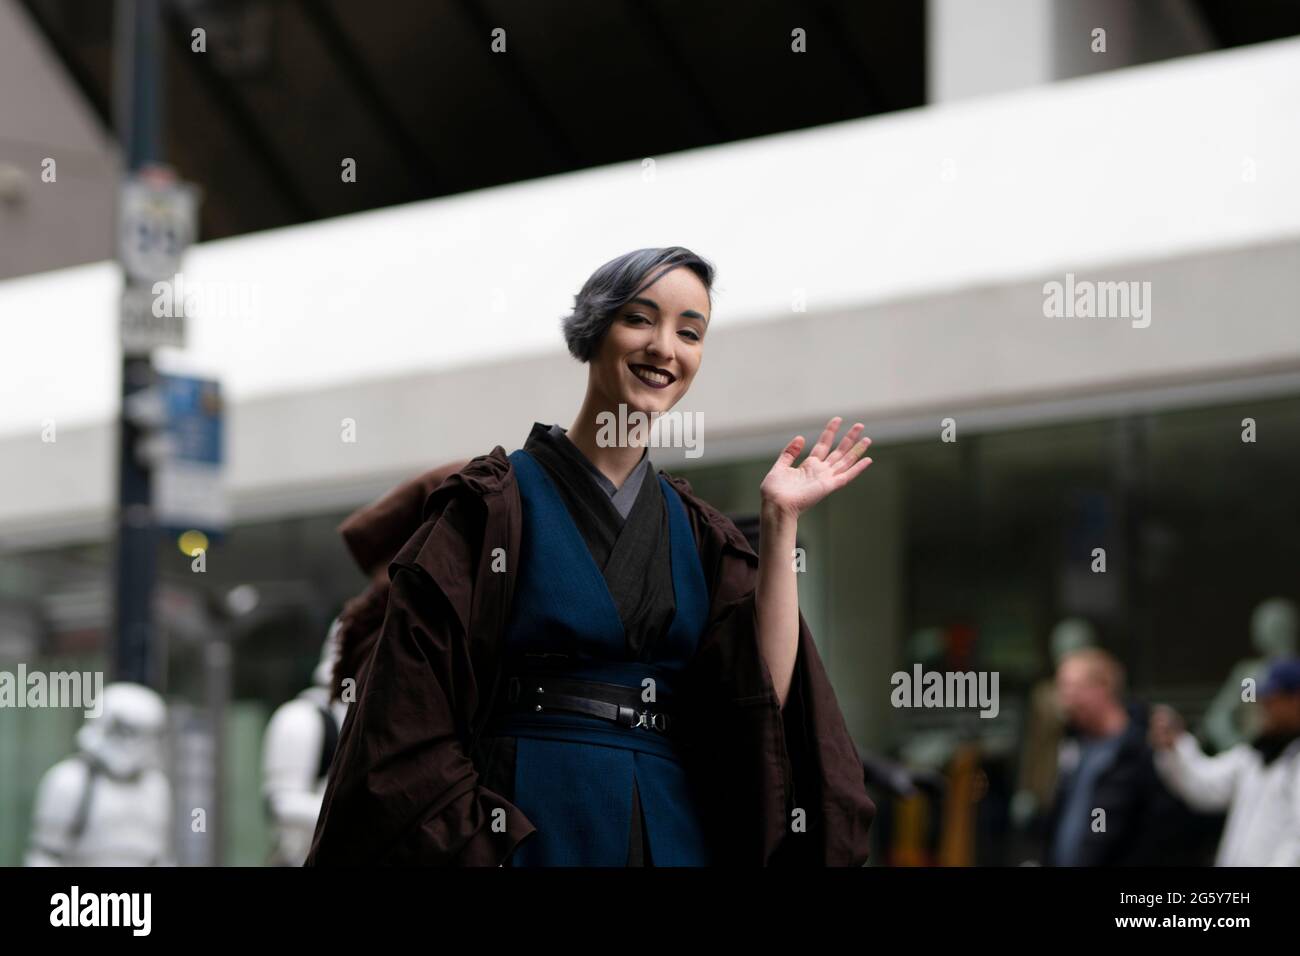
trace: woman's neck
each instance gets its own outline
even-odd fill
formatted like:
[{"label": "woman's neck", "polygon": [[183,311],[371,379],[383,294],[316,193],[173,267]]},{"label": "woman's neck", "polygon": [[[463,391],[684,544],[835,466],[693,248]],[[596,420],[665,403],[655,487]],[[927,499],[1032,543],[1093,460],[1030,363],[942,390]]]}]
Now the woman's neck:
[{"label": "woman's neck", "polygon": [[[616,488],[620,488],[640,462],[644,452],[644,445],[602,445],[597,441],[602,429],[597,419],[604,411],[618,420],[617,412],[602,408],[589,400],[584,402],[575,419],[566,432],[567,437],[588,459],[592,464],[614,484]],[[634,437],[629,428],[629,441]]]}]

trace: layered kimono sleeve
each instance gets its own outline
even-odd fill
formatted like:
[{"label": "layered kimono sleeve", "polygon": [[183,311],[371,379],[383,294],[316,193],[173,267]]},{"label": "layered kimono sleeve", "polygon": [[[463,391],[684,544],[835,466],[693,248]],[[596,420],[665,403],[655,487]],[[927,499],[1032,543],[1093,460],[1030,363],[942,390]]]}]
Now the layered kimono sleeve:
[{"label": "layered kimono sleeve", "polygon": [[[862,760],[839,706],[807,622],[799,615],[799,647],[790,689],[781,712],[783,733],[792,773],[792,801],[795,808],[807,811],[807,829],[801,832],[788,825],[784,842],[778,846],[775,862],[827,866],[863,866],[869,856],[870,830],[876,807],[866,792]],[[757,644],[757,626],[754,622],[754,639]]]},{"label": "layered kimono sleeve", "polygon": [[703,531],[702,554],[706,567],[714,567],[713,611],[692,667],[692,706],[698,709],[697,753],[711,782],[710,813],[724,853],[735,861],[760,865],[859,866],[866,862],[875,807],[866,791],[861,759],[841,712],[805,618],[800,612],[797,657],[785,707],[778,705],[776,690],[760,651],[756,609],[757,557],[726,517],[712,513],[712,532]]},{"label": "layered kimono sleeve", "polygon": [[[356,700],[345,719],[307,865],[406,864],[431,865],[499,865],[536,829],[525,815],[504,797],[484,786],[464,746],[480,695],[469,652],[462,599],[472,591],[470,552],[455,516],[444,513],[427,521],[393,562],[386,614]],[[452,581],[450,597],[429,572],[432,566],[441,582]]]},{"label": "layered kimono sleeve", "polygon": [[805,618],[799,616],[799,646],[790,688],[784,707],[778,706],[775,688],[759,649],[755,592],[751,592],[725,609],[707,633],[703,646],[711,661],[703,661],[717,676],[716,686],[741,692],[714,701],[717,735],[712,735],[712,758],[754,795],[752,801],[732,805],[746,845],[760,847],[761,865],[861,866],[869,854],[869,830],[876,810],[865,789],[862,762],[837,703]]}]

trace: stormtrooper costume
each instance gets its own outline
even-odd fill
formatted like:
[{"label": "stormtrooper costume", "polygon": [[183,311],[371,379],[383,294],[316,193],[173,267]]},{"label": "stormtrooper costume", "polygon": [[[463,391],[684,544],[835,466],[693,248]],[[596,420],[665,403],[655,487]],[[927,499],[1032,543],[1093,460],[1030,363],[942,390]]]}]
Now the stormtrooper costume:
[{"label": "stormtrooper costume", "polygon": [[88,719],[77,735],[78,753],[56,764],[43,776],[36,795],[30,844],[25,863],[29,866],[127,866],[174,865],[171,847],[173,809],[171,787],[161,768],[167,718],[164,700],[148,687],[119,681],[104,688],[102,714]]},{"label": "stormtrooper costume", "polygon": [[327,773],[348,706],[331,692],[332,674],[338,654],[337,638],[341,623],[336,619],[330,627],[313,679],[313,685],[277,709],[270,720],[263,742],[263,794],[274,841],[269,863],[278,866],[301,866],[307,857],[324,795]]},{"label": "stormtrooper costume", "polygon": [[1243,682],[1248,678],[1260,683],[1271,664],[1296,655],[1300,616],[1294,603],[1285,598],[1273,598],[1260,603],[1253,612],[1250,624],[1251,642],[1258,656],[1237,662],[1206,712],[1202,727],[1203,737],[1218,750],[1224,752],[1252,738],[1258,731],[1258,708],[1244,704],[1242,698]]}]

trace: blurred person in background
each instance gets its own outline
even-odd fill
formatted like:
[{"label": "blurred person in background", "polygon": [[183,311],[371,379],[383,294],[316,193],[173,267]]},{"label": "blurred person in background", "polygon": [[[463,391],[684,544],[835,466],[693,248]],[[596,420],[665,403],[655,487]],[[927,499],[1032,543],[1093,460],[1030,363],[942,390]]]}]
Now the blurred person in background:
[{"label": "blurred person in background", "polygon": [[87,719],[77,735],[78,753],[56,764],[42,778],[35,799],[31,838],[26,860],[27,866],[133,866],[172,865],[172,790],[162,768],[167,717],[165,703],[155,691],[138,684],[117,681],[104,689],[102,714]]},{"label": "blurred person in background", "polygon": [[1228,817],[1215,860],[1215,866],[1300,866],[1300,658],[1291,658],[1274,663],[1259,691],[1260,731],[1250,743],[1241,743],[1211,758],[1205,755],[1174,709],[1158,705],[1152,716],[1150,738],[1156,752],[1155,765],[1165,782],[1191,806],[1207,811],[1228,810]]},{"label": "blurred person in background", "polygon": [[1186,863],[1190,844],[1185,849],[1179,836],[1189,817],[1157,779],[1147,738],[1148,711],[1142,704],[1124,702],[1124,669],[1113,655],[1100,648],[1083,647],[1064,654],[1057,671],[1056,692],[1065,728],[1059,752],[1055,800],[1046,820],[1046,845],[1043,863],[1053,866],[1124,866]]},{"label": "blurred person in background", "polygon": [[313,685],[277,709],[270,720],[263,741],[263,797],[274,844],[267,863],[278,866],[301,866],[306,859],[322,802],[327,775],[348,705],[330,686],[339,654],[338,635],[341,622],[336,619],[331,625],[313,676]]},{"label": "blurred person in background", "polygon": [[1050,807],[1056,782],[1058,752],[1064,727],[1058,701],[1054,674],[1068,654],[1083,648],[1097,646],[1096,632],[1089,622],[1081,618],[1067,618],[1056,624],[1049,637],[1050,660],[1052,671],[1032,687],[1022,741],[1017,789],[1011,804],[1012,820],[1018,829],[1028,829]]}]

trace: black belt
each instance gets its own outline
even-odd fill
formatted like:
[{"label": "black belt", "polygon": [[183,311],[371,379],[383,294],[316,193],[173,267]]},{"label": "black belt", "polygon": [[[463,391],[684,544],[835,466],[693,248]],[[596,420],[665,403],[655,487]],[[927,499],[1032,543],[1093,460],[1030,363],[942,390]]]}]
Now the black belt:
[{"label": "black belt", "polygon": [[682,732],[681,718],[666,702],[658,701],[648,704],[641,699],[641,690],[635,687],[563,677],[543,672],[531,672],[506,676],[505,699],[497,710],[498,714],[519,713],[571,712],[602,718],[627,728],[642,729],[668,735],[676,735]]}]

